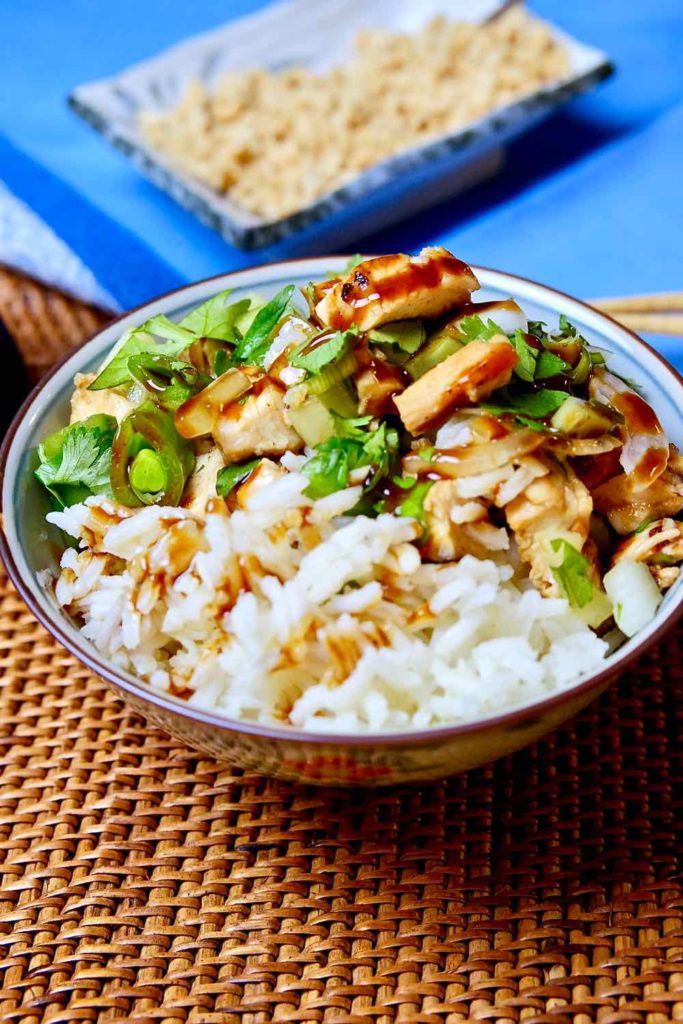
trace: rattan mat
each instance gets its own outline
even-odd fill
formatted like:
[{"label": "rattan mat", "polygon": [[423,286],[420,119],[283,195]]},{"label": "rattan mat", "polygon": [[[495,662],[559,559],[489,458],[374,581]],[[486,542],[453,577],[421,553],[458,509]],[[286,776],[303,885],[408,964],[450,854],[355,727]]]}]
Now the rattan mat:
[{"label": "rattan mat", "polygon": [[682,631],[673,634],[629,675],[571,724],[537,745],[492,766],[441,783],[365,792],[306,789],[247,776],[197,755],[142,721],[38,627],[3,575],[0,579],[0,924],[1,1020],[11,1022],[131,1021],[205,1024],[285,1022],[450,1022],[472,1020],[543,1022],[663,1022],[683,1019],[683,889],[680,872],[680,819],[683,770],[678,739],[683,704]]}]

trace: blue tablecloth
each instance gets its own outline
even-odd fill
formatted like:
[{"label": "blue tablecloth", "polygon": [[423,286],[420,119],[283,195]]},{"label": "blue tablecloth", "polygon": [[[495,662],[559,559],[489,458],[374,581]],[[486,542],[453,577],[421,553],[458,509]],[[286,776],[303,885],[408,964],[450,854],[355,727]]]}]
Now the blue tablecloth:
[{"label": "blue tablecloth", "polygon": [[[505,172],[493,181],[358,245],[367,249],[411,248],[439,240],[470,261],[508,268],[585,296],[682,286],[676,255],[682,208],[679,169],[683,163],[683,3],[679,0],[574,0],[532,0],[532,9],[609,53],[619,67],[616,76],[592,95],[580,99],[511,147]],[[118,154],[66,109],[65,96],[77,83],[110,74],[176,41],[261,6],[264,0],[204,0],[198,5],[175,0],[118,0],[110,5],[74,0],[65,5],[46,0],[25,0],[20,4],[2,4],[3,57],[0,63],[0,176],[12,191],[35,209],[91,268],[100,282],[123,306],[133,305],[180,282],[263,261],[265,255],[235,250],[145,180]],[[287,254],[279,249],[265,254],[268,259]]]}]

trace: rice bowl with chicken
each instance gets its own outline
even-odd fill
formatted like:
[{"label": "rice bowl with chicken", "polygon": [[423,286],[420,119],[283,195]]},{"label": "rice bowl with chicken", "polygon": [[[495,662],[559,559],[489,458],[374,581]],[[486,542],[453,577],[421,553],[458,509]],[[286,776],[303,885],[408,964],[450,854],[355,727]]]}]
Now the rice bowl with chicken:
[{"label": "rice bowl with chicken", "polygon": [[159,316],[126,333],[97,373],[76,377],[71,424],[42,442],[37,474],[56,504],[47,519],[74,540],[65,545],[54,595],[91,643],[114,664],[160,690],[241,721],[287,724],[311,732],[369,733],[467,722],[559,692],[598,669],[608,654],[650,622],[683,557],[683,463],[635,385],[611,372],[608,353],[594,350],[566,318],[553,325],[529,321],[515,300],[476,303],[477,278],[470,268],[442,249],[428,249],[415,258],[401,254],[365,260],[296,294],[293,285],[269,300],[220,293],[176,323]]}]

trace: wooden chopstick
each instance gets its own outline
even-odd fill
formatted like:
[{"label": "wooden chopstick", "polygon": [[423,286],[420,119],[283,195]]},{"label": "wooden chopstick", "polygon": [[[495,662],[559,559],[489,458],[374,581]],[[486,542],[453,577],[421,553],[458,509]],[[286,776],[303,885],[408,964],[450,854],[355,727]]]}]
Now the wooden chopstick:
[{"label": "wooden chopstick", "polygon": [[683,336],[683,314],[633,313],[624,313],[620,310],[610,310],[609,314],[625,326],[634,330],[666,335]]},{"label": "wooden chopstick", "polygon": [[683,336],[683,291],[676,291],[620,297],[597,298],[590,301],[591,305],[608,314],[633,330],[666,335]]},{"label": "wooden chopstick", "polygon": [[683,311],[683,291],[678,291],[622,297],[601,298],[590,300],[592,305],[607,312],[632,313],[641,313]]}]

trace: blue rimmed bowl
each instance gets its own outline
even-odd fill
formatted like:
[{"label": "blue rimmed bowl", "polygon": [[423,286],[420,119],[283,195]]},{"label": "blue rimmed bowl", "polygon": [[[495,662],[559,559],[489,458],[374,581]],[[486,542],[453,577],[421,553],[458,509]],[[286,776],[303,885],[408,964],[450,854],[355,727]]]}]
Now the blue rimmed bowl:
[{"label": "blue rimmed bowl", "polygon": [[[116,320],[57,366],[32,392],[10,427],[0,453],[1,492],[3,527],[0,551],[13,582],[33,613],[57,640],[154,723],[202,751],[251,770],[301,781],[341,784],[377,784],[433,778],[462,771],[502,756],[531,742],[577,713],[674,624],[683,607],[683,579],[671,587],[650,624],[607,659],[601,668],[564,691],[467,723],[419,731],[368,735],[308,734],[292,728],[237,721],[195,708],[167,694],[158,692],[106,660],[79,632],[76,624],[57,606],[46,581],[57,574],[62,545],[59,534],[44,521],[49,501],[33,475],[38,442],[67,421],[74,373],[92,371],[126,328],[161,312],[175,318],[224,288],[273,294],[288,282],[302,285],[346,264],[347,257],[330,257],[272,264],[205,280],[164,295]],[[545,286],[503,272],[474,267],[483,288],[476,299],[514,297],[531,318],[553,322],[564,312],[591,343],[610,352],[610,365],[623,376],[636,380],[657,412],[672,442],[683,447],[683,378],[641,339],[603,314],[581,302]]]}]

